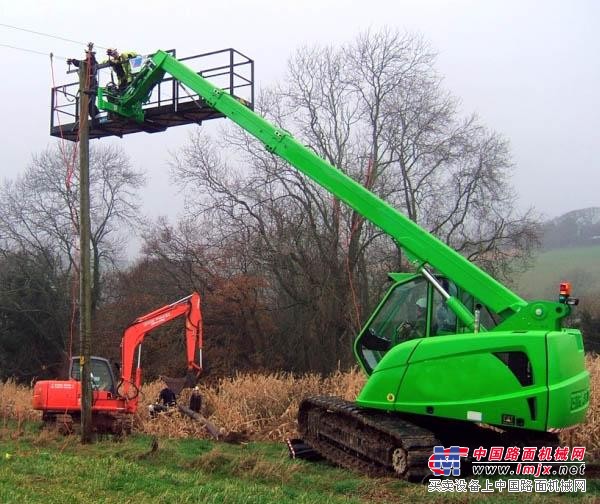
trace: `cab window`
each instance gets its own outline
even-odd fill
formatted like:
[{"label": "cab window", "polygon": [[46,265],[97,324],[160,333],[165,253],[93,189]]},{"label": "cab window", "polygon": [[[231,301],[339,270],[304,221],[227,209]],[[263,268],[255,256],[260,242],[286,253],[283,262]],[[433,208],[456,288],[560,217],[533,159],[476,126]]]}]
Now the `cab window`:
[{"label": "cab window", "polygon": [[[104,360],[92,359],[91,365],[92,383],[92,388],[95,390],[102,390],[112,392],[114,392],[113,376],[110,369],[108,362]],[[78,359],[72,360],[71,373],[71,378],[79,381],[81,377],[80,374],[80,367]]]},{"label": "cab window", "polygon": [[[455,313],[449,308],[441,294],[434,289],[433,292],[433,300],[431,317],[432,317],[430,334],[433,336],[456,334],[457,317]],[[453,296],[457,296],[457,288],[455,284],[444,278],[438,278],[438,280],[446,292]]]},{"label": "cab window", "polygon": [[427,336],[427,283],[424,278],[420,277],[404,283],[396,285],[390,293],[369,325],[363,332],[358,344],[358,352],[366,368],[372,370],[390,348],[404,341]]},{"label": "cab window", "polygon": [[[480,326],[484,329],[491,329],[498,324],[498,316],[485,305],[481,305],[480,314]],[[475,305],[480,303],[474,299],[472,295],[467,292],[461,292],[461,301],[473,314],[475,309]],[[466,327],[461,323],[459,323],[459,328],[460,332],[471,332],[471,329]]]}]

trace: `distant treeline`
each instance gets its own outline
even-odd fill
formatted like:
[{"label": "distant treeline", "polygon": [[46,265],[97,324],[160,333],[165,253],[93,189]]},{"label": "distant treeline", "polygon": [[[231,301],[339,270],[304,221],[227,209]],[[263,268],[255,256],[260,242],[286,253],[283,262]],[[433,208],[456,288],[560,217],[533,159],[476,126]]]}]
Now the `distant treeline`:
[{"label": "distant treeline", "polygon": [[600,245],[600,207],[589,207],[591,208],[582,209],[569,212],[546,223],[542,226],[542,238],[543,248],[547,250],[559,248],[584,246],[595,245]]}]

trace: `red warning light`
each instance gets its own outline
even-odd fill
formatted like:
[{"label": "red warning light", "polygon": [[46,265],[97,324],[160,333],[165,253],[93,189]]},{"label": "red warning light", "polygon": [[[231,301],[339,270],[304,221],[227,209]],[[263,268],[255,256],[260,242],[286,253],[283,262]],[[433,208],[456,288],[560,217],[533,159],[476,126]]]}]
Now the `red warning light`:
[{"label": "red warning light", "polygon": [[562,282],[564,283],[560,283],[559,292],[560,296],[570,296],[571,292],[571,284],[568,282]]}]

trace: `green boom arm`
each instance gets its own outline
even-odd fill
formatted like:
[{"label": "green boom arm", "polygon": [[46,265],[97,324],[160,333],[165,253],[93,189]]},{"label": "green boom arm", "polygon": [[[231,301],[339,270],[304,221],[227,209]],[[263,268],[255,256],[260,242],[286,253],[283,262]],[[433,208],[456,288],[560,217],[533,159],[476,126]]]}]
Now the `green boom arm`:
[{"label": "green boom arm", "polygon": [[[237,99],[208,81],[163,51],[158,51],[123,94],[112,102],[105,101],[100,89],[98,107],[143,122],[142,103],[165,73],[189,87],[211,106],[239,125],[246,131],[264,143],[267,150],[277,154],[392,237],[411,257],[418,258],[418,268],[425,268],[428,264],[469,292],[502,318],[506,319],[522,310],[528,303],[435,237],[341,171],[318,156],[310,149],[299,142],[289,133],[276,127],[247,107]],[[456,298],[450,298],[448,304],[466,324],[472,325],[473,317]],[[543,310],[544,315],[549,307],[545,306]],[[550,325],[556,327],[555,319]]]},{"label": "green boom arm", "polygon": [[[379,358],[372,374],[365,368],[365,358],[354,348],[359,362],[371,376],[357,400],[359,406],[430,415],[435,410],[436,417],[473,420],[485,418],[486,423],[504,426],[506,417],[516,418],[517,426],[537,430],[568,427],[583,421],[589,399],[589,377],[585,369],[581,334],[578,330],[561,329],[561,321],[569,312],[569,305],[542,301],[528,303],[342,172],[319,157],[285,131],[275,127],[229,94],[216,87],[164,52],[158,51],[122,95],[104,100],[101,89],[98,94],[98,107],[138,121],[144,121],[143,103],[166,72],[189,87],[210,105],[264,143],[268,151],[277,154],[392,237],[416,262],[421,274],[434,286],[437,282],[428,269],[428,264],[450,279],[502,317],[502,322],[477,339],[466,333],[429,338],[416,338],[393,347]],[[473,315],[457,298],[451,297],[445,302],[466,325],[474,328]],[[513,363],[515,356],[526,355],[529,377],[518,373],[521,365]],[[354,344],[360,346],[361,334]],[[500,359],[505,353],[507,361]]]}]

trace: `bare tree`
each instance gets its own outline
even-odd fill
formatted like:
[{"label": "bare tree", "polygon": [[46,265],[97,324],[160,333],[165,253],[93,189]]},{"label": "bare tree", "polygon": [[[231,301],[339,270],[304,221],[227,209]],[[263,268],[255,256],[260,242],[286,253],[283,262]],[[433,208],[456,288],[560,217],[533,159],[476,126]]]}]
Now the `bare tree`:
[{"label": "bare tree", "polygon": [[[526,259],[536,243],[536,220],[532,212],[518,214],[509,180],[511,161],[507,142],[481,124],[475,116],[460,117],[456,99],[443,89],[435,67],[435,55],[419,36],[386,30],[364,33],[342,48],[301,48],[290,61],[286,82],[261,94],[257,108],[272,121],[287,128],[319,154],[455,248],[495,273],[507,272],[521,259]],[[399,247],[381,235],[380,231],[265,149],[249,135],[230,127],[218,143],[198,132],[174,161],[177,178],[188,191],[190,208],[220,230],[219,239],[244,243],[244,260],[248,268],[266,275],[269,287],[263,294],[280,315],[277,322],[283,338],[300,367],[326,371],[339,359],[350,363],[350,339],[381,287],[384,274],[382,264],[396,270],[404,267]],[[221,150],[231,153],[228,158],[218,154]]]},{"label": "bare tree", "polygon": [[277,313],[279,331],[266,342],[267,346],[279,349],[290,369],[329,371],[333,355],[349,363],[350,347],[347,332],[347,311],[338,309],[349,293],[336,283],[349,277],[343,274],[345,265],[336,250],[337,232],[331,223],[335,210],[331,197],[279,160],[254,147],[246,136],[232,133],[227,142],[239,142],[249,147],[243,154],[258,168],[247,178],[236,172],[232,173],[209,139],[200,134],[191,138],[191,145],[184,149],[177,164],[179,181],[198,190],[198,183],[208,190],[206,198],[200,201],[196,200],[194,214],[201,212],[220,234],[211,238],[221,244],[240,244],[239,251],[236,255],[245,274],[263,278],[261,296],[264,304]]},{"label": "bare tree", "polygon": [[[33,157],[30,166],[15,181],[6,181],[0,189],[0,237],[4,249],[33,251],[48,256],[48,264],[53,263],[56,256],[61,257],[67,272],[77,268],[78,226],[78,168],[74,166],[70,183],[66,183],[67,173],[66,160],[74,159],[71,145],[64,153],[57,145]],[[144,183],[144,176],[139,172],[133,170],[127,157],[121,149],[113,146],[92,147],[90,154],[91,213],[92,231],[91,235],[93,282],[93,310],[97,307],[101,294],[101,270],[116,260],[122,248],[125,228],[140,222],[138,201],[136,192]]]}]

